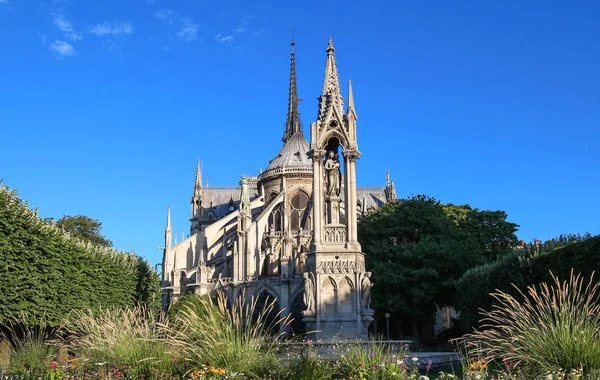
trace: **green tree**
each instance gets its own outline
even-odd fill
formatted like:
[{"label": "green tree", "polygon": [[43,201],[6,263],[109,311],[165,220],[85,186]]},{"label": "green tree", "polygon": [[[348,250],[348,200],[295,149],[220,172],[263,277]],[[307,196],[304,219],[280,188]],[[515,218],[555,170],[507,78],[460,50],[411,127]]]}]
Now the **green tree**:
[{"label": "green tree", "polygon": [[422,195],[393,202],[361,218],[358,231],[363,250],[367,256],[367,269],[372,271],[375,285],[373,289],[373,308],[391,312],[396,316],[410,319],[414,338],[419,339],[421,321],[432,320],[437,306],[456,306],[455,291],[456,280],[468,269],[511,251],[517,240],[515,233],[518,226],[505,220],[506,213],[499,211],[480,211],[469,206],[443,205],[434,198]]},{"label": "green tree", "polygon": [[56,226],[64,231],[69,232],[72,236],[77,237],[96,245],[107,247],[112,247],[113,243],[101,234],[102,223],[99,221],[83,215],[79,215],[73,216],[65,215],[56,222]]}]

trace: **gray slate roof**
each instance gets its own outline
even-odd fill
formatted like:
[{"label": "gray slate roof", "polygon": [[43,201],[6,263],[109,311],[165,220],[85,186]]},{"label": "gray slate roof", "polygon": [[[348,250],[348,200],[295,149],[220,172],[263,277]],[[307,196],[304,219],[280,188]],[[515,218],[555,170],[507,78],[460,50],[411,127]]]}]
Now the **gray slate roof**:
[{"label": "gray slate roof", "polygon": [[309,143],[301,133],[296,133],[289,139],[278,154],[270,163],[266,170],[266,171],[277,168],[305,166],[308,170],[312,170],[312,160],[308,158],[307,154],[310,149]]}]

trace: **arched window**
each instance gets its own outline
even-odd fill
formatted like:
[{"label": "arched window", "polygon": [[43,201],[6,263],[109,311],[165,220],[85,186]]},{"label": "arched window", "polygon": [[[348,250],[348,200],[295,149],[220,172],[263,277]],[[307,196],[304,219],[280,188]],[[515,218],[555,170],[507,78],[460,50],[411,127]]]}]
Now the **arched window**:
[{"label": "arched window", "polygon": [[306,222],[309,212],[309,198],[307,194],[303,192],[298,192],[292,199],[291,203],[290,222],[290,227],[292,231],[297,231],[310,229],[310,225],[306,226]]},{"label": "arched window", "polygon": [[282,231],[282,217],[281,213],[280,206],[277,206],[272,212],[269,218],[269,228],[270,228],[274,231]]},{"label": "arched window", "polygon": [[321,301],[324,311],[328,314],[332,314],[336,313],[337,294],[337,289],[334,281],[331,277],[327,277],[324,281],[322,285],[321,294]]},{"label": "arched window", "polygon": [[340,283],[338,292],[339,306],[339,313],[351,313],[353,310],[353,306],[354,302],[353,297],[352,286],[350,280],[347,278],[343,278]]}]

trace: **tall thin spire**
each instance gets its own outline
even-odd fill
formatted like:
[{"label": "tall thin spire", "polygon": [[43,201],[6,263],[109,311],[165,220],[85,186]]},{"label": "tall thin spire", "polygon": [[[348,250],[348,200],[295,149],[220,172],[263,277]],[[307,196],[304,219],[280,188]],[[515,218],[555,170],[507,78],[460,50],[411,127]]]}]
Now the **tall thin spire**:
[{"label": "tall thin spire", "polygon": [[196,175],[195,180],[194,193],[198,190],[202,188],[202,181],[201,164],[199,158],[197,162]]},{"label": "tall thin spire", "polygon": [[348,80],[348,98],[347,113],[348,115],[352,115],[356,120],[357,118],[354,102],[354,98],[352,84],[352,80]]},{"label": "tall thin spire", "polygon": [[167,250],[171,248],[172,236],[171,219],[170,206],[168,206],[167,215],[167,221],[165,231],[165,250]]},{"label": "tall thin spire", "polygon": [[335,49],[333,46],[332,38],[330,36],[327,49],[326,48],[327,56],[325,72],[325,76],[322,95],[319,99],[319,113],[318,118],[323,119],[331,107],[335,108],[340,116],[343,115],[343,98],[341,94],[341,90],[340,85],[335,56]]},{"label": "tall thin spire", "polygon": [[171,229],[171,219],[170,206],[168,206],[167,217],[167,219],[166,230],[170,231]]},{"label": "tall thin spire", "polygon": [[290,76],[289,94],[288,105],[288,110],[284,134],[282,140],[285,144],[295,133],[302,133],[302,126],[299,111],[299,99],[297,91],[296,76],[295,51],[295,45],[293,33],[293,27],[292,29],[291,55]]},{"label": "tall thin spire", "polygon": [[195,217],[201,205],[202,201],[202,181],[201,164],[198,158],[197,164],[195,180],[193,194],[190,202],[192,205],[192,217]]}]

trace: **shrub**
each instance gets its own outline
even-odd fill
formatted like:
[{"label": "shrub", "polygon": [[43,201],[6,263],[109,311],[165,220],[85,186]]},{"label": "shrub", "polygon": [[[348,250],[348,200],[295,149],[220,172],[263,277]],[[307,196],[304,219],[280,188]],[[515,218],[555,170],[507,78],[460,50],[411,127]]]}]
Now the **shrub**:
[{"label": "shrub", "polygon": [[555,373],[567,374],[579,371],[585,376],[600,376],[600,305],[595,302],[600,284],[594,284],[593,275],[586,285],[581,275],[575,276],[572,271],[569,282],[560,282],[558,278],[551,273],[553,284],[542,283],[539,287],[529,286],[526,294],[519,292],[524,301],[520,302],[510,294],[499,292],[491,294],[499,303],[492,307],[492,311],[484,313],[482,330],[463,336],[462,341],[468,346],[480,349],[486,359],[504,363],[513,368],[519,370],[529,378]]}]

